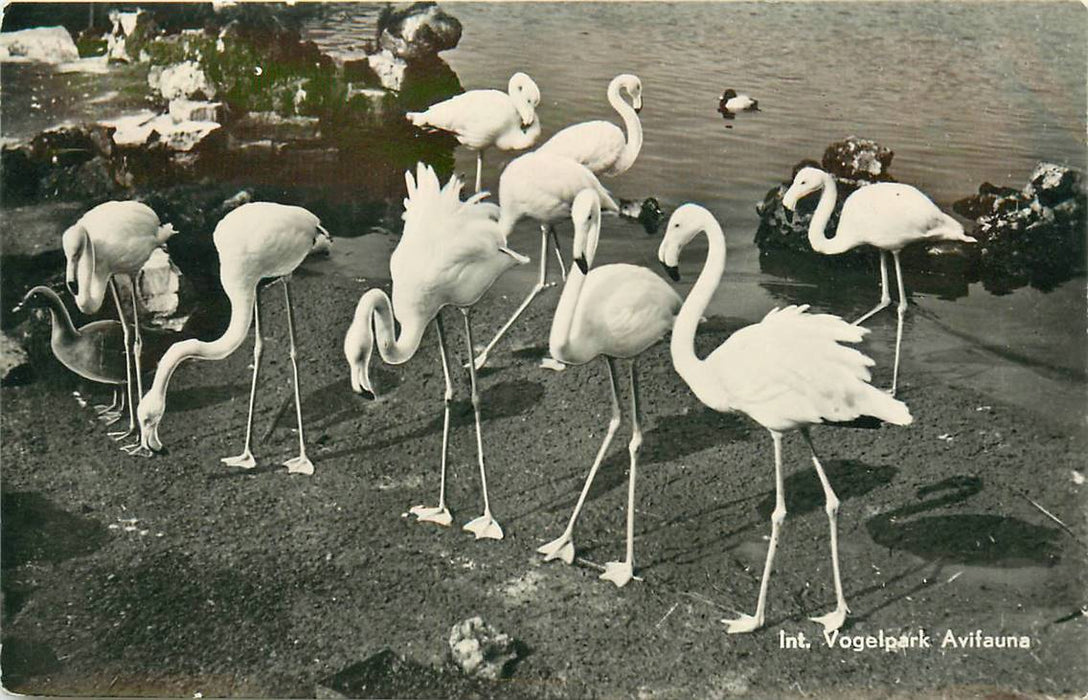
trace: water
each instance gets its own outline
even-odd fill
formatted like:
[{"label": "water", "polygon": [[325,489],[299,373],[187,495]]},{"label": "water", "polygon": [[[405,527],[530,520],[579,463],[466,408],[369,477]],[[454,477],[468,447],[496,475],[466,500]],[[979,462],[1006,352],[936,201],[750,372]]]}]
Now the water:
[{"label": "water", "polygon": [[[758,222],[754,204],[802,158],[818,159],[828,144],[852,134],[874,139],[896,151],[891,173],[928,193],[944,210],[984,181],[1019,188],[1040,159],[1085,168],[1085,74],[1088,25],[1081,5],[1018,3],[1005,4],[897,3],[864,4],[784,3],[458,3],[447,6],[465,25],[460,46],[443,54],[467,88],[504,86],[513,71],[526,70],[541,87],[542,141],[569,123],[601,118],[619,122],[603,94],[610,79],[621,71],[639,74],[644,86],[644,147],[633,169],[606,184],[622,197],[657,196],[668,209],[688,200],[704,204],[723,222],[730,250],[727,272],[710,312],[755,321],[774,305],[805,300],[812,285],[762,272],[752,238]],[[1028,288],[997,298],[974,284],[957,300],[942,299],[914,290],[906,331],[904,370],[907,383],[958,380],[1068,426],[1084,426],[1085,280],[1076,278],[1048,295]],[[376,6],[343,6],[307,27],[308,35],[333,54],[356,55],[375,29]],[[607,219],[598,260],[652,263],[658,240]],[[876,278],[821,296],[823,310],[857,316],[877,301]],[[715,113],[719,94],[729,86],[757,98],[763,111],[725,122]],[[882,365],[890,363],[895,324],[894,311],[874,321],[870,351]],[[496,187],[499,172],[512,156],[491,152],[485,161],[484,186]],[[511,241],[516,248],[536,254],[533,225],[525,221]],[[458,149],[457,170],[471,176],[476,163],[470,152]],[[694,279],[700,256],[696,248],[684,258],[687,281]],[[534,270],[517,269],[514,284],[527,286]]]}]

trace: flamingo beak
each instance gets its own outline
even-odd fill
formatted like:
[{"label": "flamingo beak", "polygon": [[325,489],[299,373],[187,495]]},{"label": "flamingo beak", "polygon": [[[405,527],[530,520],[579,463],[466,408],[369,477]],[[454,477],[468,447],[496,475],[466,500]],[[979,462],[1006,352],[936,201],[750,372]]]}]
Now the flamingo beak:
[{"label": "flamingo beak", "polygon": [[74,297],[78,296],[79,288],[78,279],[72,279],[74,280],[67,281],[66,285],[68,290],[72,295]]},{"label": "flamingo beak", "polygon": [[584,275],[588,274],[588,264],[584,256],[577,256],[574,261],[578,268],[582,273]]},{"label": "flamingo beak", "polygon": [[677,266],[671,266],[661,261],[662,266],[670,278],[675,282],[680,281],[681,277]]}]

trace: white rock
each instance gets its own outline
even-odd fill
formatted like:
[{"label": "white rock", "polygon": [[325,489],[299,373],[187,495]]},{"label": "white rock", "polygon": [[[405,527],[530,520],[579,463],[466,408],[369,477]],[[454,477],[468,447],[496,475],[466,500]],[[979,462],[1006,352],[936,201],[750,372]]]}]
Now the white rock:
[{"label": "white rock", "polygon": [[113,137],[115,144],[122,146],[135,146],[147,143],[153,132],[172,150],[184,152],[189,151],[210,134],[219,129],[221,125],[216,121],[193,120],[177,122],[168,114],[154,114],[146,111],[133,115],[129,115],[100,123],[116,128]]},{"label": "white rock", "polygon": [[156,317],[167,317],[175,313],[178,307],[178,293],[180,286],[180,273],[163,249],[155,249],[141,270],[139,276],[140,282],[138,292],[142,309]]},{"label": "white rock", "polygon": [[476,616],[452,626],[448,643],[451,656],[466,675],[495,680],[502,677],[506,665],[518,656],[514,641],[510,636],[499,632],[482,621],[482,617]]},{"label": "white rock", "polygon": [[160,68],[156,66],[149,71],[148,78],[149,86],[156,90],[167,100],[173,100],[181,98],[189,99],[199,94],[207,98],[215,98],[215,88],[199,66],[195,61],[186,61],[176,64]]},{"label": "white rock", "polygon": [[219,122],[221,118],[222,102],[198,101],[183,99],[170,100],[169,113],[175,123],[190,121]]},{"label": "white rock", "polygon": [[408,64],[403,59],[397,58],[390,50],[383,50],[367,57],[369,65],[378,76],[382,86],[389,90],[399,91],[403,82],[404,75]]},{"label": "white rock", "polygon": [[138,9],[132,12],[112,11],[109,15],[112,25],[111,31],[107,39],[107,60],[130,62],[134,61],[127,51],[126,38],[133,33],[137,25],[139,17],[145,11]]},{"label": "white rock", "polygon": [[0,33],[0,61],[13,62],[24,62],[33,61],[49,63],[62,63],[79,60],[79,54],[72,37],[64,27],[42,27],[11,32]]}]

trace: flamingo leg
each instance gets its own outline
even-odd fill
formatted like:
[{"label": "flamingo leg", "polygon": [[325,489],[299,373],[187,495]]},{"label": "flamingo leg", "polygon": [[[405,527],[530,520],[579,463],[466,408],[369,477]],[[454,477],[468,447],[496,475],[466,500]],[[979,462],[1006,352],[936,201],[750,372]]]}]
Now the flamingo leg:
[{"label": "flamingo leg", "polygon": [[253,368],[244,446],[242,453],[236,456],[222,458],[221,462],[228,466],[235,466],[247,469],[255,468],[257,462],[251,451],[252,428],[255,405],[255,398],[263,347],[263,339],[261,331],[259,304],[259,290],[256,289],[254,299],[254,319],[255,335],[253,355]]},{"label": "flamingo leg", "polygon": [[461,309],[464,318],[466,338],[469,358],[469,369],[471,388],[471,399],[474,411],[477,448],[480,471],[484,510],[482,515],[466,524],[463,529],[475,534],[476,539],[487,538],[500,540],[504,538],[503,532],[499,524],[492,516],[489,505],[482,441],[480,413],[480,400],[477,384],[476,369],[471,359],[474,348],[472,338],[470,318],[470,310],[466,308]]},{"label": "flamingo leg", "polygon": [[889,393],[895,397],[898,376],[901,344],[904,320],[908,304],[903,281],[899,253],[898,251],[894,251],[892,255],[894,259],[899,297],[899,303],[897,309],[898,318],[897,325],[895,357],[893,372],[893,382]]},{"label": "flamingo leg", "polygon": [[441,459],[441,474],[439,500],[437,507],[429,507],[418,505],[411,508],[409,512],[417,516],[418,520],[431,522],[448,527],[452,521],[452,517],[445,503],[445,493],[447,468],[448,438],[450,423],[450,415],[453,392],[449,364],[448,353],[445,342],[445,336],[440,311],[434,321],[436,329],[445,382],[443,433]]},{"label": "flamingo leg", "polygon": [[114,387],[112,401],[109,405],[103,404],[97,404],[93,406],[94,411],[101,416],[103,414],[114,411],[117,407],[119,399],[119,390]]},{"label": "flamingo leg", "polygon": [[299,445],[300,451],[299,456],[284,463],[290,473],[298,473],[312,476],[315,468],[306,453],[302,416],[297,361],[297,354],[293,315],[293,308],[290,295],[289,280],[286,276],[283,280],[285,295],[290,346],[289,352],[293,374],[293,382],[298,428]]},{"label": "flamingo leg", "polygon": [[126,362],[126,390],[128,394],[129,408],[129,425],[127,431],[114,431],[107,433],[109,437],[119,441],[136,433],[135,405],[138,397],[134,397],[133,370],[130,345],[131,341],[129,328],[125,321],[123,311],[113,278],[111,277],[108,284],[116,306],[122,328],[122,332]]},{"label": "flamingo leg", "polygon": [[[474,369],[480,369],[486,364],[490,352],[532,302],[548,285],[545,284],[547,269],[548,226],[541,225],[541,249],[539,275],[537,282],[515,312],[501,328],[480,354],[474,359]],[[467,364],[472,364],[472,360]]]},{"label": "flamingo leg", "polygon": [[125,400],[126,386],[114,387],[113,394],[113,402],[108,406],[96,406],[95,409],[98,413],[98,419],[108,426],[120,420],[126,404]]},{"label": "flamingo leg", "polygon": [[738,619],[722,620],[728,627],[727,632],[731,634],[753,631],[764,625],[766,594],[781,527],[786,515],[786,508],[784,498],[784,485],[782,469],[781,432],[770,431],[774,445],[776,490],[776,505],[771,515],[772,531],[760,587],[756,610],[754,616],[742,615]]},{"label": "flamingo leg", "polygon": [[642,442],[642,435],[639,418],[638,381],[637,376],[636,361],[632,359],[630,373],[632,437],[628,447],[630,458],[630,466],[626,531],[626,559],[621,562],[607,562],[604,573],[600,575],[601,579],[612,581],[618,587],[623,587],[633,578],[633,551],[635,500],[635,489],[638,455]]},{"label": "flamingo leg", "polygon": [[[133,275],[127,275],[132,304],[133,318],[132,324],[134,337],[133,348],[133,372],[136,383],[136,395],[142,397],[143,393],[141,356],[142,352],[142,340],[138,312],[138,302],[136,286]],[[133,443],[121,447],[122,451],[131,454],[141,446],[138,440]]]},{"label": "flamingo leg", "polygon": [[846,603],[841,582],[838,549],[837,532],[837,514],[840,502],[833,490],[819,460],[807,428],[801,431],[804,438],[812,453],[812,460],[825,493],[825,509],[829,519],[830,535],[834,582],[837,600],[836,610],[826,615],[809,619],[820,624],[825,628],[826,635],[842,627],[849,609]]},{"label": "flamingo leg", "polygon": [[889,284],[886,254],[884,250],[879,250],[881,281],[881,298],[879,302],[875,307],[855,321],[852,325],[859,325],[875,314],[889,306],[891,302],[889,290]]},{"label": "flamingo leg", "polygon": [[477,163],[475,185],[475,192],[479,193],[481,189],[481,178],[483,162],[483,152],[482,149],[476,152],[477,158]]},{"label": "flamingo leg", "polygon": [[612,416],[605,436],[590,470],[576,505],[565,530],[560,537],[538,548],[537,552],[543,554],[546,561],[558,558],[568,564],[573,563],[575,552],[572,539],[574,527],[591,487],[593,481],[621,421],[621,414],[618,395],[618,386],[613,358],[604,357],[608,371],[612,402]]},{"label": "flamingo leg", "polygon": [[548,225],[548,230],[552,239],[553,247],[558,263],[561,274],[561,278],[564,283],[566,282],[567,272],[556,230],[554,225]]}]

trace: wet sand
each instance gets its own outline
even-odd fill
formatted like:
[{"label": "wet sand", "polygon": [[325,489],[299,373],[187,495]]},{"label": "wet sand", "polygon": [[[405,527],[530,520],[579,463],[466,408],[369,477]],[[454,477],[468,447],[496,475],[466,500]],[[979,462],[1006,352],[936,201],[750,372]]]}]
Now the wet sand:
[{"label": "wet sand", "polygon": [[[351,394],[340,344],[359,294],[380,278],[380,250],[395,243],[389,236],[373,235],[374,256],[309,261],[295,279],[305,430],[316,475],[290,476],[280,464],[297,453],[282,293],[273,287],[262,296],[267,339],[255,427],[258,468],[244,472],[218,463],[241,449],[249,384],[250,342],[222,362],[186,363],[174,376],[160,433],[168,453],[149,459],[125,456],[71,392],[81,386],[48,356],[34,355],[38,382],[2,390],[4,683],[12,691],[41,694],[330,697],[354,665],[387,648],[407,660],[398,673],[378,671],[351,694],[385,697],[718,697],[733,696],[974,697],[1001,690],[1069,697],[1084,685],[1088,623],[1083,615],[1087,532],[1083,512],[1084,431],[1048,422],[962,385],[928,377],[906,354],[901,394],[915,416],[914,426],[861,430],[818,428],[812,433],[840,499],[839,528],[844,586],[852,611],[844,635],[898,635],[923,629],[935,648],[900,652],[827,648],[810,617],[835,605],[822,492],[799,436],[786,439],[787,518],[770,587],[766,628],[751,635],[728,636],[719,619],[754,610],[774,499],[771,442],[765,430],[743,416],[720,415],[702,407],[674,372],[663,344],[641,360],[644,439],[637,486],[636,579],[623,590],[597,579],[599,565],[622,556],[629,423],[625,417],[574,536],[580,558],[574,566],[542,562],[534,548],[561,533],[609,419],[607,389],[600,363],[557,373],[538,368],[558,290],[548,291],[481,375],[485,447],[493,511],[508,535],[503,542],[475,541],[459,527],[481,511],[467,373],[457,373],[447,496],[455,527],[416,523],[407,510],[437,500],[444,383],[433,331],[409,364],[374,370],[381,397],[376,402]],[[523,642],[523,656],[504,682],[467,681],[444,662],[450,626],[474,614]],[[473,316],[476,342],[486,341],[525,292],[503,287],[485,298]],[[939,649],[946,633],[1028,636],[1030,649]],[[704,354],[738,326],[732,318],[711,317],[699,333]],[[460,313],[444,311],[452,349],[465,358]],[[782,636],[805,633],[810,649],[782,649]],[[889,383],[890,367],[880,366],[875,383]]]}]

